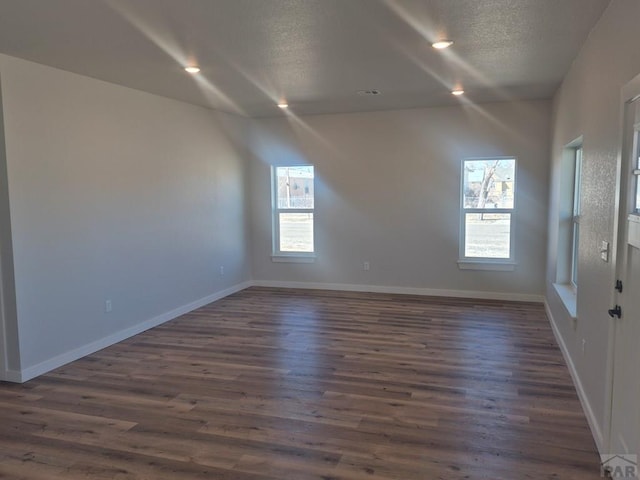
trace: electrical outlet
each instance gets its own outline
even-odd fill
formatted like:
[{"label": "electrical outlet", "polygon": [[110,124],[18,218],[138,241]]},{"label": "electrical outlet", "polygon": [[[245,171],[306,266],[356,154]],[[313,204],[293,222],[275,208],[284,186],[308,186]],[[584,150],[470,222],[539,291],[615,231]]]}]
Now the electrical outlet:
[{"label": "electrical outlet", "polygon": [[105,304],[104,309],[105,309],[105,313],[110,313],[112,310],[112,302],[110,299],[106,299],[108,300],[105,300]]},{"label": "electrical outlet", "polygon": [[220,266],[219,272],[220,270],[220,276],[224,276],[224,266]]},{"label": "electrical outlet", "polygon": [[363,264],[363,270],[365,271],[369,271],[370,269],[370,263],[367,261],[366,260]]}]

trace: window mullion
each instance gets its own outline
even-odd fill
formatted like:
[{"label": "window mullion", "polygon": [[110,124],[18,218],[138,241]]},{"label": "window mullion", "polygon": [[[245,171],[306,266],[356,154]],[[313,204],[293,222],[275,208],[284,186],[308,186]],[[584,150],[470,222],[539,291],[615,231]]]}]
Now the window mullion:
[{"label": "window mullion", "polygon": [[291,208],[276,208],[276,212],[279,213],[313,213],[315,209],[305,208],[306,209],[298,208],[293,209]]}]

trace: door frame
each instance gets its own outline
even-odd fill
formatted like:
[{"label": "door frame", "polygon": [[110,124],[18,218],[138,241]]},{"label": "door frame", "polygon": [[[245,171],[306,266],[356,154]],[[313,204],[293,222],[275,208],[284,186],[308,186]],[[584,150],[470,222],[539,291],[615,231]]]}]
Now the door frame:
[{"label": "door frame", "polygon": [[[620,250],[626,240],[622,234],[627,220],[626,204],[628,197],[628,179],[626,175],[629,159],[625,157],[625,148],[629,140],[625,132],[627,113],[627,109],[633,101],[640,98],[640,73],[622,87],[620,98],[618,148],[616,166],[616,183],[611,252],[610,306],[616,305],[617,294],[613,287],[619,272]],[[605,453],[609,452],[612,444],[612,427],[613,405],[616,333],[617,322],[613,318],[609,323],[607,354],[608,367],[607,372],[605,399],[606,408],[603,429],[605,434],[604,443]]]}]

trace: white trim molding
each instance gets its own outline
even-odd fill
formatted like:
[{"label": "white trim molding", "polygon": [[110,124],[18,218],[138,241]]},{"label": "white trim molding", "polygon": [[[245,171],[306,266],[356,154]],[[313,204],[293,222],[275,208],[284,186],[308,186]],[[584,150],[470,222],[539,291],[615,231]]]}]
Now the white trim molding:
[{"label": "white trim molding", "polygon": [[600,426],[583,386],[568,349],[558,329],[550,308],[548,303],[545,299],[544,306],[557,343],[560,349],[572,379],[593,437],[599,452],[601,453],[605,452],[605,440]]},{"label": "white trim molding", "polygon": [[575,287],[571,285],[554,283],[553,286],[558,297],[559,297],[571,319],[577,319],[577,292]]},{"label": "white trim molding", "polygon": [[294,254],[290,255],[280,254],[272,254],[271,256],[272,262],[277,263],[316,263],[316,254]]},{"label": "white trim molding", "polygon": [[282,288],[311,289],[381,293],[433,296],[543,303],[545,297],[538,295],[515,293],[459,290],[437,289],[406,287],[370,285],[302,282],[263,281],[255,280],[243,282],[226,289],[207,296],[93,342],[61,354],[37,364],[30,366],[19,371],[5,371],[4,374],[7,381],[22,383],[83,357],[169,321],[203,306],[245,289],[252,286]]},{"label": "white trim molding", "polygon": [[517,263],[512,261],[491,261],[487,259],[477,260],[461,259],[457,261],[459,270],[474,270],[497,271],[513,271],[517,268]]},{"label": "white trim molding", "polygon": [[414,295],[480,299],[527,302],[544,303],[544,296],[532,294],[499,292],[461,290],[438,289],[392,286],[345,284],[313,282],[294,282],[263,280],[255,280],[251,282],[251,286],[278,288],[290,288],[347,291]]},{"label": "white trim molding", "polygon": [[64,365],[131,337],[183,315],[203,306],[245,289],[250,286],[250,282],[244,282],[217,292],[135,325],[88,344],[61,354],[37,364],[23,369],[19,372],[13,372],[7,380],[22,383]]}]

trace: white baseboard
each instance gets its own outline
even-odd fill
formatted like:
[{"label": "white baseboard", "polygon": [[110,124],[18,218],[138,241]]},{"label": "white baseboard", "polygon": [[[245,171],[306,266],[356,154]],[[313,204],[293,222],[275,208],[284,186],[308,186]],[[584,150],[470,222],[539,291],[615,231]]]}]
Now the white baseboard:
[{"label": "white baseboard", "polygon": [[545,308],[556,340],[559,346],[571,376],[585,415],[586,417],[598,450],[600,453],[604,453],[604,437],[596,416],[591,406],[567,347],[558,329],[550,308],[547,301],[545,299]]},{"label": "white baseboard", "polygon": [[496,300],[543,303],[544,301],[544,296],[540,295],[513,293],[479,291],[438,289],[388,286],[348,284],[325,283],[311,282],[289,282],[262,280],[253,280],[250,285],[262,287],[285,288],[314,289],[379,293],[402,294],[426,296],[433,296],[465,298]]},{"label": "white baseboard", "polygon": [[22,383],[71,362],[119,342],[192,311],[203,306],[249,287],[252,282],[244,282],[217,292],[133,326],[115,333],[91,343],[61,354],[35,365],[26,368],[18,372],[13,372],[8,381]]},{"label": "white baseboard", "polygon": [[22,383],[78,359],[114,344],[194,310],[200,307],[252,286],[313,289],[382,293],[486,299],[495,300],[534,302],[539,303],[544,302],[544,297],[540,295],[462,290],[431,289],[421,288],[329,283],[304,282],[255,281],[248,281],[233,286],[200,299],[88,344],[61,354],[37,364],[18,371],[5,371],[5,377],[7,381]]}]

